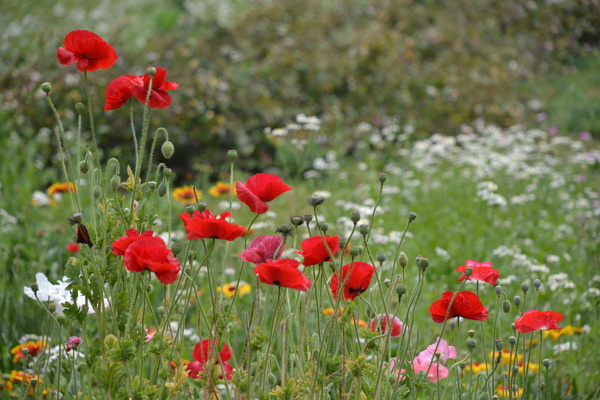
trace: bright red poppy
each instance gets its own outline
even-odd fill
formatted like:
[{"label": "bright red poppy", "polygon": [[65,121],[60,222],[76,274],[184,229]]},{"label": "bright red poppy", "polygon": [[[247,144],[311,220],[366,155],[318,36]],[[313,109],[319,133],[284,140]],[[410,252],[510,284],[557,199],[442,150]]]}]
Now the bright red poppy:
[{"label": "bright red poppy", "polygon": [[471,275],[468,278],[468,280],[473,280],[484,281],[492,285],[496,285],[498,278],[499,280],[500,275],[499,271],[491,267],[492,263],[490,262],[479,262],[471,260],[467,260],[466,265],[457,267],[455,270],[464,273],[457,281],[462,281],[466,279],[466,271],[467,267],[472,267],[473,270]]},{"label": "bright red poppy", "polygon": [[144,240],[148,239],[156,241],[164,245],[164,240],[158,236],[154,236],[154,232],[151,230],[146,231],[140,234],[137,230],[133,229],[129,229],[126,231],[126,235],[122,236],[113,242],[111,250],[113,254],[120,256],[124,255],[128,247],[133,243],[139,240]]},{"label": "bright red poppy", "polygon": [[141,272],[145,270],[149,270],[155,274],[161,283],[166,284],[171,284],[175,281],[180,270],[180,263],[178,259],[172,255],[172,251],[164,244],[150,238],[136,241],[128,246],[124,256],[124,262],[125,266],[129,271],[136,272]]},{"label": "bright red poppy", "polygon": [[373,333],[378,330],[383,333],[387,333],[388,329],[388,321],[391,321],[391,328],[390,337],[394,338],[400,336],[403,328],[403,324],[399,318],[392,314],[387,315],[383,314],[379,314],[370,321],[369,327]]},{"label": "bright red poppy", "polygon": [[339,281],[345,283],[343,288],[344,298],[347,300],[353,300],[367,290],[368,287],[376,270],[372,265],[362,262],[356,262],[345,265],[333,275],[330,284],[330,288],[335,300],[337,297],[339,286]]},{"label": "bright red poppy", "polygon": [[284,246],[282,243],[283,238],[281,236],[271,235],[260,235],[252,240],[247,248],[240,253],[240,256],[244,261],[256,264],[264,263],[270,260],[277,259],[281,256],[284,250]]},{"label": "bright red poppy", "polygon": [[232,241],[244,235],[245,231],[244,227],[227,222],[226,218],[231,216],[230,212],[221,213],[220,215],[214,215],[207,209],[201,213],[196,209],[192,217],[187,212],[179,215],[185,226],[187,233],[187,239],[191,240],[202,239],[219,239]]},{"label": "bright red poppy", "polygon": [[515,322],[515,327],[517,331],[524,333],[539,330],[546,330],[563,329],[556,324],[564,319],[563,315],[554,311],[543,311],[531,310],[523,313],[521,317],[517,318]]},{"label": "bright red poppy", "polygon": [[259,173],[249,178],[245,184],[238,180],[236,187],[237,194],[240,201],[249,206],[250,210],[255,213],[262,214],[268,211],[269,207],[266,203],[271,201],[283,193],[292,189],[287,184],[283,183],[282,179],[274,175],[266,173]]},{"label": "bright red poppy", "polygon": [[[219,357],[215,364],[224,372],[226,380],[231,380],[233,376],[233,368],[227,361],[231,359],[231,352],[229,347],[227,344],[223,344],[218,355],[216,353],[219,347],[219,342],[211,339],[206,339],[196,344],[193,353],[194,361],[186,365],[186,369],[190,378],[199,379],[199,372],[206,372],[205,366],[216,354]],[[223,379],[223,375],[219,375],[218,379]]]},{"label": "bright red poppy", "polygon": [[63,43],[64,47],[60,47],[57,52],[58,61],[63,65],[70,65],[77,62],[78,71],[91,71],[110,68],[117,60],[117,54],[113,47],[96,34],[90,31],[84,30],[76,30],[67,34]]},{"label": "bright red poppy", "polygon": [[443,294],[441,299],[434,302],[430,307],[430,314],[435,323],[441,323],[450,318],[459,317],[474,320],[486,320],[488,316],[488,310],[481,302],[476,294],[470,291],[458,292],[451,305],[449,305],[454,295],[453,291],[448,291]]},{"label": "bright red poppy", "polygon": [[[120,76],[111,81],[107,87],[105,95],[105,105],[104,110],[111,110],[119,108],[125,104],[131,97],[134,97],[143,104],[145,104],[149,89],[150,77],[147,73],[142,76],[126,75]],[[171,97],[166,91],[177,89],[179,85],[173,82],[166,81],[166,70],[162,68],[156,68],[156,73],[153,78],[152,83],[152,88],[148,104],[149,108],[167,108],[171,103]]]},{"label": "bright red poppy", "polygon": [[78,253],[80,250],[79,245],[76,243],[70,243],[66,245],[66,249],[71,253]]},{"label": "bright red poppy", "polygon": [[272,260],[268,262],[257,265],[254,269],[254,271],[258,276],[259,281],[263,283],[290,288],[301,291],[306,291],[311,287],[312,283],[308,276],[299,270],[298,269],[299,261],[291,259],[282,259],[280,260]]},{"label": "bright red poppy", "polygon": [[296,251],[296,253],[301,255],[305,258],[301,263],[306,266],[311,266],[326,262],[330,262],[331,260],[330,254],[334,254],[340,249],[339,242],[340,238],[336,236],[324,235],[325,241],[327,244],[327,248],[321,236],[315,236],[304,240],[301,244],[302,251]]}]

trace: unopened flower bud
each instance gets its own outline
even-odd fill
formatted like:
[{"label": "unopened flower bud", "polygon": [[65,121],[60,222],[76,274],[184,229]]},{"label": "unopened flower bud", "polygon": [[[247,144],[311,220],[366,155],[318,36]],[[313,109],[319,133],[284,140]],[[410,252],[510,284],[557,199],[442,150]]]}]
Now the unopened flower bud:
[{"label": "unopened flower bud", "polygon": [[500,338],[496,338],[495,341],[495,347],[497,351],[501,351],[503,347],[503,340]]},{"label": "unopened flower bud", "polygon": [[110,180],[110,186],[113,191],[117,191],[119,188],[121,183],[120,178],[118,175],[114,175]]},{"label": "unopened flower bud", "polygon": [[164,168],[163,171],[163,177],[166,178],[170,178],[172,175],[172,169],[170,168]]},{"label": "unopened flower bud", "polygon": [[473,350],[477,345],[477,340],[473,338],[470,337],[466,339],[466,345],[468,349]]},{"label": "unopened flower bud", "polygon": [[194,216],[193,215],[196,209],[195,206],[191,205],[190,205],[186,207],[186,211],[190,216]]},{"label": "unopened flower bud", "polygon": [[534,288],[535,286],[536,290],[540,290],[539,289],[541,285],[541,281],[539,279],[535,279],[534,282]]},{"label": "unopened flower bud", "polygon": [[167,185],[163,180],[158,186],[157,193],[159,197],[163,197],[166,195],[167,191]]},{"label": "unopened flower bud", "polygon": [[94,199],[97,200],[102,196],[102,187],[99,185],[94,185],[92,192]]},{"label": "unopened flower bud", "polygon": [[363,224],[359,226],[359,232],[363,237],[367,235],[368,235],[370,230],[368,225],[364,224]]},{"label": "unopened flower bud", "polygon": [[56,318],[59,323],[59,324],[64,325],[67,323],[67,319],[65,315],[63,314],[58,314]]},{"label": "unopened flower bud", "polygon": [[181,245],[178,243],[172,243],[171,245],[171,249],[173,256],[177,256],[180,253],[181,249]]},{"label": "unopened flower bud", "polygon": [[383,183],[387,181],[387,174],[383,173],[381,173],[378,175],[378,179],[380,183]]},{"label": "unopened flower bud", "polygon": [[429,260],[426,258],[419,256],[417,257],[416,258],[417,266],[423,271],[424,271],[428,268],[429,264]]},{"label": "unopened flower bud", "polygon": [[465,271],[465,275],[467,278],[471,276],[473,272],[473,267],[471,266],[467,266],[469,267],[466,267]]},{"label": "unopened flower bud", "polygon": [[360,213],[357,211],[355,210],[351,212],[351,216],[350,217],[351,221],[355,224],[360,221],[361,217]]},{"label": "unopened flower bud", "polygon": [[417,217],[417,214],[413,212],[410,212],[409,216],[408,218],[410,222],[414,221]]},{"label": "unopened flower bud", "polygon": [[48,309],[50,312],[54,312],[56,309],[56,303],[52,302],[50,304],[49,302]]},{"label": "unopened flower bud", "polygon": [[385,252],[378,252],[376,255],[376,259],[381,263],[385,262],[387,257]]},{"label": "unopened flower bud", "polygon": [[405,268],[408,264],[408,260],[409,262],[407,255],[403,252],[401,252],[399,256],[399,263],[402,268]]},{"label": "unopened flower bud", "polygon": [[155,67],[150,65],[150,66],[147,67],[146,73],[151,77],[155,76],[156,72],[156,68]]},{"label": "unopened flower bud", "polygon": [[155,181],[150,181],[149,183],[148,181],[147,187],[149,191],[154,191],[156,190],[158,185],[157,184]]},{"label": "unopened flower bud", "polygon": [[457,324],[457,323],[456,319],[451,319],[450,321],[449,319],[449,324],[448,324],[450,329],[452,330],[456,328]]},{"label": "unopened flower bud", "polygon": [[513,301],[514,303],[517,307],[521,304],[521,300],[520,296],[514,296]]},{"label": "unopened flower bud", "polygon": [[502,306],[502,308],[505,313],[509,313],[511,310],[511,304],[508,300],[504,300]]},{"label": "unopened flower bud", "polygon": [[400,285],[396,286],[395,291],[399,296],[401,296],[405,294],[407,290],[406,286],[402,284],[398,284]]},{"label": "unopened flower bud", "polygon": [[39,288],[39,285],[36,283],[32,283],[30,287],[34,294],[34,295],[38,292]]},{"label": "unopened flower bud", "polygon": [[525,283],[522,283],[521,286],[521,291],[522,289],[523,293],[527,293],[527,292],[529,288],[529,284]]},{"label": "unopened flower bud", "polygon": [[544,358],[542,362],[543,366],[547,369],[549,369],[549,368],[551,364],[551,360],[547,358]]},{"label": "unopened flower bud", "polygon": [[364,249],[360,246],[355,246],[357,247],[352,247],[350,250],[350,255],[353,259],[354,258],[362,254],[363,250]]},{"label": "unopened flower bud", "polygon": [[227,154],[227,156],[230,161],[234,161],[237,157],[237,151],[235,150],[229,150]]},{"label": "unopened flower bud", "polygon": [[307,202],[309,206],[311,206],[315,207],[319,205],[323,204],[323,203],[325,199],[323,196],[315,195],[313,195],[307,199]]},{"label": "unopened flower bud", "polygon": [[303,216],[304,221],[308,223],[312,221],[313,217],[313,215],[308,213],[305,213]]},{"label": "unopened flower bud", "polygon": [[468,332],[467,332],[469,337],[473,338],[475,334],[475,330],[468,330]]},{"label": "unopened flower bud", "polygon": [[85,105],[83,103],[79,102],[75,104],[75,108],[76,112],[80,115],[84,113],[85,111]]},{"label": "unopened flower bud", "polygon": [[391,374],[388,374],[387,378],[390,385],[394,385],[398,382],[399,378],[399,376],[398,375],[394,373],[389,373]]},{"label": "unopened flower bud", "polygon": [[22,354],[25,356],[29,355],[29,348],[25,347],[24,346],[21,350]]},{"label": "unopened flower bud", "polygon": [[508,339],[508,341],[511,347],[515,345],[517,341],[516,337],[514,336],[510,336]]},{"label": "unopened flower bud", "polygon": [[499,297],[502,293],[502,287],[499,285],[495,287],[495,292]]},{"label": "unopened flower bud", "polygon": [[163,156],[165,159],[169,159],[173,156],[175,148],[174,147],[173,143],[167,140],[162,144],[161,148],[161,152]]},{"label": "unopened flower bud", "polygon": [[81,223],[83,218],[81,213],[74,213],[71,218],[71,220],[75,223]]},{"label": "unopened flower bud", "polygon": [[277,381],[276,377],[273,373],[269,373],[267,378],[270,385],[276,385]]},{"label": "unopened flower bud", "polygon": [[68,352],[78,347],[81,342],[81,339],[78,337],[74,336],[69,338],[65,346],[65,350]]},{"label": "unopened flower bud", "polygon": [[52,88],[51,84],[48,82],[44,82],[41,86],[42,91],[47,94],[51,92]]},{"label": "unopened flower bud", "polygon": [[319,225],[322,232],[325,233],[328,231],[329,227],[329,225],[325,222],[321,222],[320,225]]},{"label": "unopened flower bud", "polygon": [[89,171],[89,167],[87,161],[84,160],[79,163],[79,171],[83,174],[87,174]]},{"label": "unopened flower bud", "polygon": [[208,207],[206,203],[200,202],[197,206],[197,210],[201,213],[205,211]]}]

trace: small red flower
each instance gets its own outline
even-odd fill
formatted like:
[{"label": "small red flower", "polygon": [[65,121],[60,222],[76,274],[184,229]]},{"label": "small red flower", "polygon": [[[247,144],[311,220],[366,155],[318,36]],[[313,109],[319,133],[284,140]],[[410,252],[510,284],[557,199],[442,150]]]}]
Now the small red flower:
[{"label": "small red flower", "polygon": [[282,237],[274,235],[260,235],[251,241],[247,249],[241,252],[240,256],[244,261],[256,264],[264,263],[270,260],[280,258],[284,250],[284,247],[282,243]]},{"label": "small red flower", "polygon": [[441,299],[434,302],[430,307],[430,314],[435,323],[442,323],[447,319],[456,317],[458,316],[466,319],[477,320],[486,320],[488,316],[488,310],[481,302],[475,293],[468,291],[459,292],[450,306],[450,303],[454,295],[452,291],[448,291],[443,294]]},{"label": "small red flower", "polygon": [[539,330],[549,330],[560,329],[562,328],[556,324],[564,319],[563,315],[554,311],[545,311],[529,310],[531,311],[524,312],[522,316],[516,319],[515,324],[516,330],[523,333]]},{"label": "small red flower", "polygon": [[[111,81],[106,90],[105,97],[105,105],[104,110],[111,110],[119,108],[125,104],[130,97],[134,97],[143,104],[145,104],[149,89],[150,77],[147,73],[142,76],[126,75],[120,76]],[[171,97],[166,91],[177,89],[179,85],[173,82],[166,81],[166,70],[162,68],[156,68],[156,73],[153,78],[152,83],[152,89],[148,104],[149,108],[167,108],[171,103]]]},{"label": "small red flower", "polygon": [[211,214],[209,210],[207,209],[201,213],[196,209],[192,217],[187,212],[179,215],[185,226],[187,233],[187,239],[191,240],[202,239],[207,239],[211,238],[232,241],[244,235],[245,231],[244,227],[234,224],[229,223],[226,218],[232,215],[230,212],[221,213],[219,216]]},{"label": "small red flower", "polygon": [[327,248],[321,236],[315,236],[304,240],[301,244],[302,251],[296,251],[296,253],[301,255],[305,258],[301,263],[306,266],[313,266],[325,262],[331,262],[330,254],[335,254],[339,249],[339,237],[335,236],[324,235],[325,241],[327,244]]},{"label": "small red flower", "polygon": [[[219,342],[210,339],[206,339],[196,345],[193,352],[193,357],[196,361],[189,363],[186,367],[189,377],[198,380],[200,372],[206,372],[205,365],[214,357],[213,352],[215,353],[219,346]],[[215,364],[221,366],[227,380],[231,380],[233,376],[233,368],[227,361],[231,359],[231,352],[229,347],[227,344],[223,344],[221,350],[218,355],[218,359]],[[217,378],[219,379],[223,379],[223,374]],[[217,349],[213,350],[216,346]]]},{"label": "small red flower", "polygon": [[71,350],[76,349],[79,345],[81,343],[81,339],[79,337],[73,336],[74,337],[69,337],[67,342],[65,346],[65,350],[68,352]]},{"label": "small red flower", "polygon": [[175,281],[180,270],[180,261],[172,255],[172,251],[166,247],[165,244],[149,238],[136,241],[129,245],[124,255],[124,264],[129,271],[136,272],[141,272],[145,270],[149,270],[155,274],[161,283],[166,284],[171,284]]},{"label": "small red flower", "polygon": [[333,276],[330,283],[330,288],[335,299],[337,299],[340,279],[344,284],[343,291],[345,300],[353,300],[367,290],[368,287],[376,270],[374,267],[367,263],[361,262],[355,262],[350,264],[344,265],[341,269],[341,278],[339,277],[340,273],[339,269]]},{"label": "small red flower", "polygon": [[78,71],[91,71],[110,68],[117,61],[117,54],[113,47],[96,34],[90,31],[84,30],[76,30],[69,33],[65,38],[63,44],[66,47],[60,47],[57,52],[58,61],[63,65],[70,65],[77,62]]},{"label": "small red flower", "polygon": [[400,336],[403,328],[403,324],[399,318],[392,314],[387,315],[379,314],[371,320],[369,326],[372,332],[376,332],[378,330],[383,333],[387,333],[388,329],[388,321],[391,321],[391,328],[390,337],[394,338]]},{"label": "small red flower", "polygon": [[249,178],[246,183],[237,182],[236,188],[239,200],[248,205],[251,211],[260,214],[266,213],[269,207],[266,203],[271,201],[283,193],[292,189],[287,184],[283,183],[282,179],[274,175],[266,173],[259,173]]},{"label": "small red flower", "polygon": [[457,267],[455,270],[464,273],[457,281],[462,281],[466,279],[466,270],[468,266],[473,268],[472,274],[468,278],[468,280],[473,280],[484,281],[492,285],[496,285],[497,281],[500,276],[499,271],[491,267],[492,263],[490,262],[479,262],[471,260],[467,260],[466,265]]},{"label": "small red flower", "polygon": [[112,253],[118,256],[123,256],[130,245],[135,242],[139,240],[144,240],[148,239],[156,241],[164,245],[163,239],[157,236],[153,236],[154,232],[151,230],[146,231],[140,234],[137,230],[133,229],[128,229],[125,235],[119,238],[113,242],[112,247]]},{"label": "small red flower", "polygon": [[70,243],[65,246],[68,252],[69,251],[71,253],[77,253],[80,251],[79,246],[77,243]]},{"label": "small red flower", "polygon": [[267,284],[280,286],[290,288],[301,291],[306,291],[310,288],[312,283],[306,274],[298,270],[299,261],[291,259],[282,259],[280,260],[272,260],[268,262],[257,265],[254,269],[254,271],[258,276],[259,281]]}]

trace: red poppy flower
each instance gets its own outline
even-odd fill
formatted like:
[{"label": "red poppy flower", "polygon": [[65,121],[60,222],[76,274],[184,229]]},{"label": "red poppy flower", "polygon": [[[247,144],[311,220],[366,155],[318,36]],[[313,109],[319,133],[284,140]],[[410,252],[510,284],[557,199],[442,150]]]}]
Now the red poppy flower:
[{"label": "red poppy flower", "polygon": [[282,179],[274,175],[266,173],[259,173],[249,178],[246,183],[237,182],[236,188],[239,200],[248,205],[251,211],[260,214],[265,213],[269,207],[266,203],[271,201],[283,193],[292,189],[287,184],[283,183]]},{"label": "red poppy flower", "polygon": [[[217,351],[212,349],[215,347],[218,349],[219,345],[218,341],[215,341],[210,339],[206,339],[196,345],[193,352],[193,357],[196,361],[187,364],[186,369],[190,378],[199,379],[199,372],[206,372],[205,366],[213,356],[213,352]],[[233,376],[233,368],[227,361],[231,359],[231,352],[229,347],[227,344],[223,344],[221,350],[218,355],[218,359],[215,364],[221,366],[227,380],[231,380]],[[218,379],[223,379],[223,375],[219,375]]]},{"label": "red poppy flower", "polygon": [[256,264],[264,263],[270,260],[280,258],[284,250],[284,247],[282,243],[282,237],[273,235],[260,235],[251,241],[247,249],[241,252],[240,256],[244,261]]},{"label": "red poppy flower", "polygon": [[500,276],[499,271],[491,267],[492,263],[490,262],[479,262],[471,260],[467,260],[466,265],[457,267],[455,270],[464,273],[457,281],[462,281],[466,279],[466,270],[468,266],[473,268],[472,274],[468,278],[468,280],[473,280],[484,281],[492,285],[496,285],[497,281]]},{"label": "red poppy flower", "polygon": [[563,315],[554,311],[545,311],[529,310],[531,311],[524,312],[522,316],[516,319],[515,324],[516,330],[523,333],[539,330],[547,330],[560,329],[562,328],[556,324],[564,319]]},{"label": "red poppy flower", "polygon": [[259,281],[268,284],[286,287],[301,291],[306,291],[310,288],[312,283],[306,274],[298,270],[299,261],[291,259],[282,259],[280,260],[274,260],[260,264],[255,267],[254,271],[258,276]]},{"label": "red poppy flower", "polygon": [[90,31],[84,30],[76,30],[69,33],[65,38],[63,44],[66,47],[60,47],[57,52],[58,61],[63,65],[70,65],[77,62],[77,68],[81,71],[91,71],[110,68],[117,61],[117,54],[113,47],[96,34]]},{"label": "red poppy flower", "polygon": [[130,245],[135,242],[139,240],[144,240],[148,239],[156,241],[164,245],[164,240],[157,236],[153,236],[154,232],[151,230],[146,231],[140,234],[137,230],[133,229],[128,229],[125,235],[119,238],[113,242],[112,247],[112,254],[119,256],[123,256]]},{"label": "red poppy flower", "polygon": [[[147,73],[142,76],[126,75],[120,76],[111,81],[106,90],[105,97],[105,105],[104,110],[111,110],[119,108],[125,104],[130,97],[134,97],[143,104],[145,104],[149,89],[150,78]],[[173,82],[166,81],[166,70],[162,68],[156,68],[156,73],[153,78],[152,83],[152,89],[148,104],[149,108],[167,108],[171,103],[171,96],[165,91],[178,89],[178,84]]]},{"label": "red poppy flower", "polygon": [[306,266],[311,266],[331,261],[330,254],[335,254],[339,249],[339,237],[335,236],[324,235],[325,241],[327,244],[327,248],[321,236],[315,236],[304,240],[301,244],[302,251],[296,251],[297,254],[301,254],[304,258],[302,264]]},{"label": "red poppy flower", "polygon": [[379,329],[380,332],[387,333],[388,327],[388,321],[391,321],[391,328],[390,337],[394,338],[400,336],[403,328],[403,324],[399,318],[392,314],[387,315],[379,314],[371,320],[369,326],[372,332],[377,332],[375,331]]},{"label": "red poppy flower", "polygon": [[77,243],[70,243],[66,245],[66,249],[71,253],[77,253],[80,251],[79,246]]},{"label": "red poppy flower", "polygon": [[488,316],[488,310],[481,302],[476,294],[470,291],[459,292],[456,296],[451,306],[450,303],[454,295],[452,291],[448,291],[443,294],[441,299],[434,302],[430,307],[431,318],[437,323],[442,323],[447,319],[456,317],[458,316],[466,319],[477,320],[486,320]]},{"label": "red poppy flower", "polygon": [[340,270],[334,274],[329,285],[334,297],[336,300],[339,287],[339,281],[345,282],[343,289],[344,297],[347,300],[353,300],[364,292],[368,287],[376,270],[374,267],[367,263],[361,262],[355,262],[350,264],[344,265],[341,269],[341,279],[339,278]]},{"label": "red poppy flower", "polygon": [[154,273],[162,284],[171,284],[175,281],[180,270],[180,263],[178,259],[173,256],[171,250],[166,248],[165,244],[149,238],[136,241],[129,245],[124,255],[124,264],[129,271],[136,272],[141,272],[147,269]]},{"label": "red poppy flower", "polygon": [[187,239],[191,240],[212,238],[232,241],[242,236],[246,232],[243,226],[229,223],[225,218],[231,216],[230,212],[221,213],[219,216],[211,214],[209,210],[207,209],[201,213],[196,209],[192,217],[187,212],[179,215],[185,226],[187,233]]}]

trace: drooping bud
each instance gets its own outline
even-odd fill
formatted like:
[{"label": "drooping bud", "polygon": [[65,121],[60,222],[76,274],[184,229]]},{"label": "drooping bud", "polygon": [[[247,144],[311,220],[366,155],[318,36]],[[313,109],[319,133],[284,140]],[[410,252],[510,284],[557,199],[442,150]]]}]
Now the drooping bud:
[{"label": "drooping bud", "polygon": [[89,167],[87,161],[84,160],[79,163],[79,171],[83,174],[87,174],[89,171]]},{"label": "drooping bud", "polygon": [[154,191],[156,190],[158,185],[157,184],[155,181],[150,181],[149,183],[148,181],[147,187],[149,191]]},{"label": "drooping bud", "polygon": [[276,385],[277,381],[275,374],[271,373],[269,373],[268,376],[267,381],[268,379],[269,384],[273,386]]},{"label": "drooping bud", "polygon": [[175,148],[174,147],[173,143],[167,140],[162,144],[161,148],[161,152],[163,156],[165,159],[169,159],[173,156]]},{"label": "drooping bud", "polygon": [[376,256],[377,261],[379,261],[381,263],[385,262],[387,258],[386,253],[384,252],[378,252]]},{"label": "drooping bud", "polygon": [[237,156],[237,151],[235,150],[229,150],[227,154],[228,159],[231,161],[232,161],[236,160]]},{"label": "drooping bud", "polygon": [[403,252],[401,252],[399,256],[399,263],[402,268],[405,268],[408,264],[408,260],[409,262],[407,255]]},{"label": "drooping bud", "polygon": [[94,185],[92,193],[95,200],[98,200],[102,195],[102,187],[99,185]]},{"label": "drooping bud", "polygon": [[44,82],[41,86],[42,91],[47,94],[49,94],[51,92],[52,88],[51,84],[48,82]]},{"label": "drooping bud", "polygon": [[117,191],[119,188],[121,183],[120,178],[118,175],[114,175],[110,180],[110,186],[113,191]]},{"label": "drooping bud", "polygon": [[378,179],[380,183],[383,183],[387,181],[387,174],[383,173],[381,173],[378,175]]},{"label": "drooping bud", "polygon": [[79,102],[75,104],[75,108],[76,112],[80,115],[84,113],[85,111],[85,105],[83,103]]},{"label": "drooping bud", "polygon": [[355,210],[351,212],[351,216],[350,217],[351,221],[355,224],[359,222],[361,218],[361,216],[359,212]]},{"label": "drooping bud", "polygon": [[527,293],[527,292],[529,288],[529,284],[525,283],[522,283],[521,286],[521,291],[522,289],[523,293]]},{"label": "drooping bud", "polygon": [[164,181],[160,183],[157,190],[157,193],[159,197],[163,197],[166,195],[167,191],[167,185]]},{"label": "drooping bud", "polygon": [[408,218],[410,222],[414,221],[417,217],[417,214],[413,212],[410,212],[409,216]]},{"label": "drooping bud", "polygon": [[370,230],[369,226],[365,224],[363,224],[359,226],[359,233],[364,237],[368,235]]},{"label": "drooping bud", "polygon": [[156,68],[155,67],[150,65],[150,66],[147,67],[146,73],[151,77],[155,76],[156,72]]},{"label": "drooping bud", "polygon": [[429,260],[427,258],[421,257],[420,255],[416,257],[417,266],[424,272],[428,268],[429,264]]},{"label": "drooping bud", "polygon": [[509,313],[511,310],[511,304],[508,300],[504,300],[502,306],[502,308],[505,313]]}]

